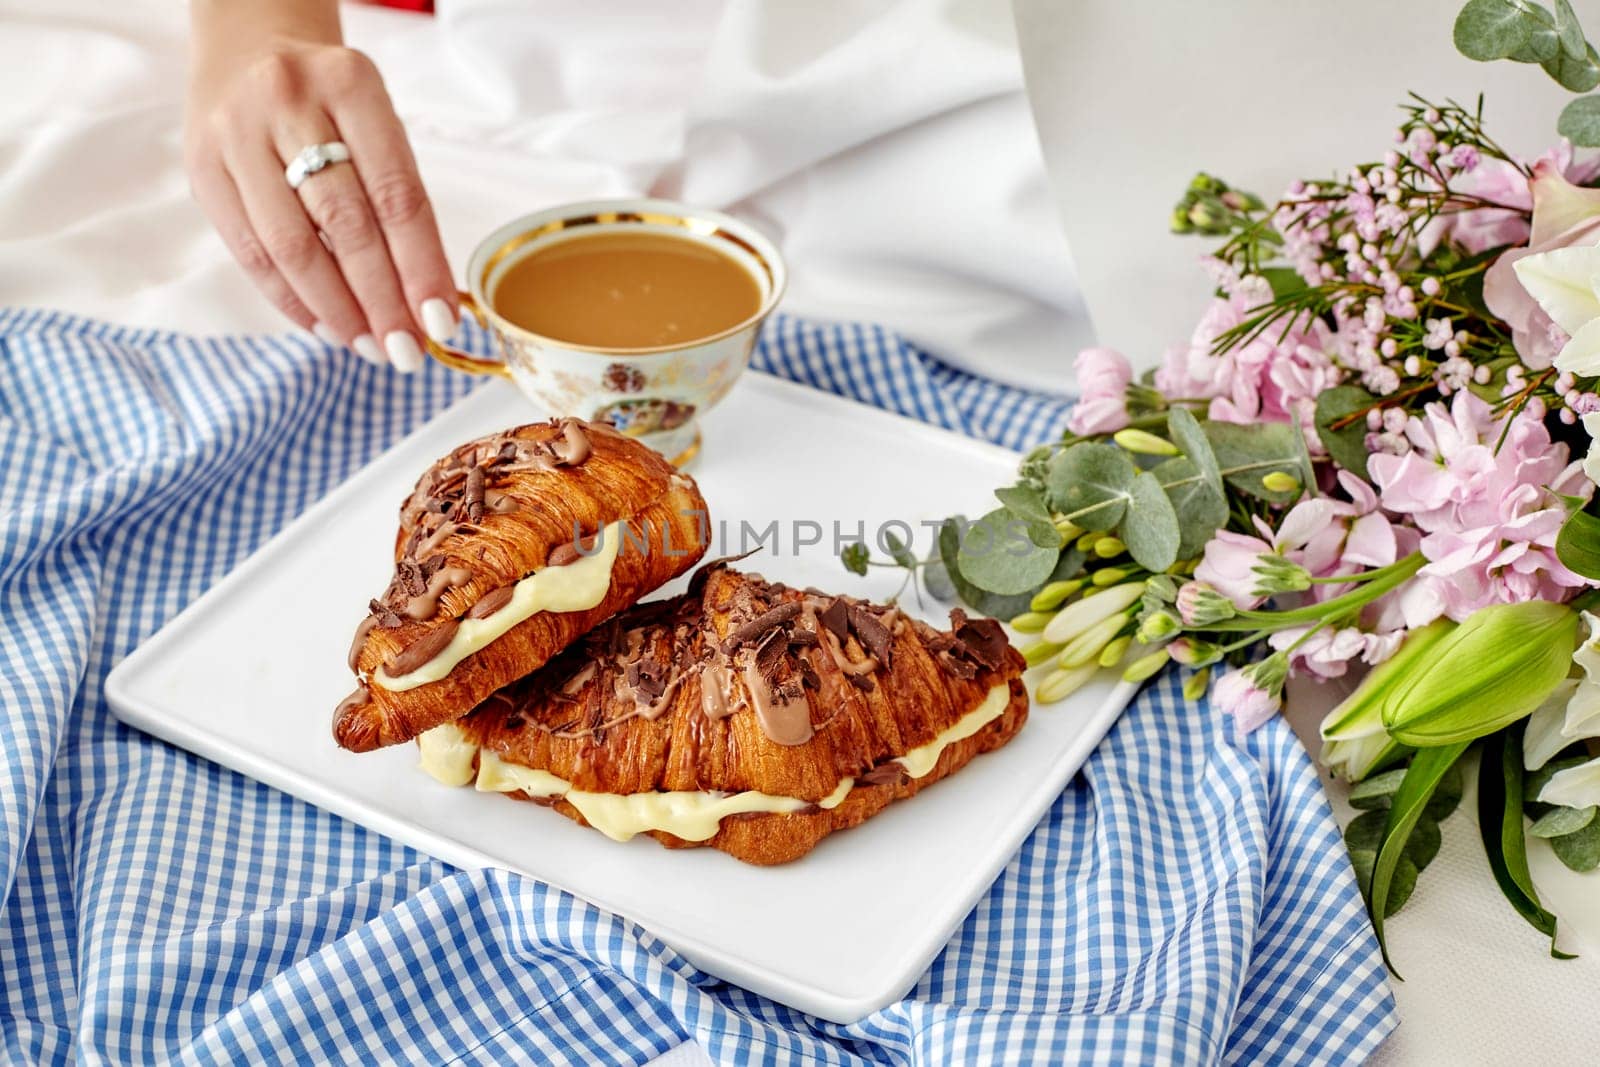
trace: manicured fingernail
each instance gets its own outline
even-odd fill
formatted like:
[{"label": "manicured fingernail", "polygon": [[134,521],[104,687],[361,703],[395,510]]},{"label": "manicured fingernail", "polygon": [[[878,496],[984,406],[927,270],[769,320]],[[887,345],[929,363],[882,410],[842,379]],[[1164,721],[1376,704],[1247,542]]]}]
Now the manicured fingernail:
[{"label": "manicured fingernail", "polygon": [[357,337],[349,344],[357,353],[362,358],[375,365],[380,366],[386,365],[388,361],[373,335],[365,332]]},{"label": "manicured fingernail", "polygon": [[438,298],[429,298],[420,305],[420,316],[429,337],[437,342],[444,342],[453,337],[458,329],[459,323],[453,310],[447,302]]},{"label": "manicured fingernail", "polygon": [[321,322],[315,322],[311,331],[317,338],[326,344],[337,347],[343,347],[343,341],[325,324]]},{"label": "manicured fingernail", "polygon": [[385,347],[392,365],[401,372],[409,374],[419,369],[423,364],[423,355],[416,339],[411,333],[401,330],[388,332],[385,338]]}]

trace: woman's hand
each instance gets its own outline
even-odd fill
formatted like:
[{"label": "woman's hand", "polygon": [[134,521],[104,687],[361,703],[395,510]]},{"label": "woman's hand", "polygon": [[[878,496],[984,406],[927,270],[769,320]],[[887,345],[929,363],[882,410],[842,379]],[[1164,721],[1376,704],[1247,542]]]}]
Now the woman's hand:
[{"label": "woman's hand", "polygon": [[[407,140],[375,66],[364,55],[342,46],[336,0],[278,0],[247,4],[194,0],[194,57],[186,130],[186,164],[195,196],[239,263],[271,302],[293,321],[330,342],[348,344],[367,360],[409,372],[423,365],[418,329],[442,341],[456,330],[457,297],[432,211]],[[329,165],[291,190],[283,169],[304,147],[335,140],[347,144],[352,162]]]}]

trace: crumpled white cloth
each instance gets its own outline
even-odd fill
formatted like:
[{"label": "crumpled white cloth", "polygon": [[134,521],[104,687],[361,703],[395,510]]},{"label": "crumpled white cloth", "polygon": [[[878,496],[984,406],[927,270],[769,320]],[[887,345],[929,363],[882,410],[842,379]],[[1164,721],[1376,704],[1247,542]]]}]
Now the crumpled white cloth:
[{"label": "crumpled white cloth", "polygon": [[[1026,100],[1009,7],[1003,0],[913,0],[815,4],[741,4],[640,0],[443,0],[437,19],[347,4],[346,39],[375,58],[410,133],[454,263],[461,265],[479,238],[510,218],[567,200],[655,192],[734,210],[764,226],[780,241],[792,273],[785,309],[814,319],[874,321],[963,368],[1032,388],[1070,391],[1072,356],[1090,337]],[[53,305],[112,319],[190,330],[238,331],[282,325],[238,275],[188,196],[180,165],[186,12],[164,0],[3,0],[8,62],[0,68],[0,281],[9,303]]]}]

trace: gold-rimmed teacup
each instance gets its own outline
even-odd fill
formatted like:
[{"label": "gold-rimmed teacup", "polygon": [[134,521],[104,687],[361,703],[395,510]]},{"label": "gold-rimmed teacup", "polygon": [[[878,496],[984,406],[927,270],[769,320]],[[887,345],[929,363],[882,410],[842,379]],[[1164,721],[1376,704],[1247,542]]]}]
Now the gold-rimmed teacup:
[{"label": "gold-rimmed teacup", "polygon": [[[461,303],[493,336],[499,360],[481,359],[447,344],[426,342],[432,356],[458,371],[509,378],[536,404],[554,415],[571,415],[590,420],[608,420],[681,466],[699,449],[698,418],[725,396],[747,364],[762,325],[783,293],[787,274],[775,246],[755,229],[723,213],[658,199],[616,199],[569,204],[524,216],[496,230],[477,247],[469,262]],[[753,315],[712,335],[652,347],[622,348],[587,345],[546,337],[518,325],[495,310],[494,290],[511,266],[554,243],[617,232],[649,232],[698,243],[722,253],[744,269],[756,285],[760,301]]]}]

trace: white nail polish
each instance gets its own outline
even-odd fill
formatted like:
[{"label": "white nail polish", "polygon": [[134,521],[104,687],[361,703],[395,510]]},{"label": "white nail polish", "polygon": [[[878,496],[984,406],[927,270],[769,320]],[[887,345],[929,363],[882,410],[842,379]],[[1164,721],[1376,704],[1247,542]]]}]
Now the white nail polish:
[{"label": "white nail polish", "polygon": [[423,364],[423,355],[416,339],[410,332],[396,329],[385,336],[385,347],[392,365],[402,373],[411,373],[419,369]]},{"label": "white nail polish", "polygon": [[388,361],[373,335],[369,333],[365,333],[356,337],[350,344],[360,357],[375,365],[380,366],[386,365]]},{"label": "white nail polish", "polygon": [[447,341],[456,334],[459,324],[455,314],[447,302],[438,298],[429,298],[420,305],[420,316],[429,337],[438,342]]},{"label": "white nail polish", "polygon": [[317,321],[313,326],[312,332],[319,340],[328,345],[336,347],[343,347],[343,341],[325,324]]}]

